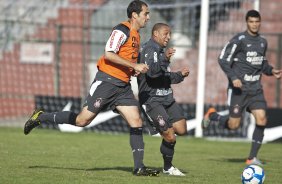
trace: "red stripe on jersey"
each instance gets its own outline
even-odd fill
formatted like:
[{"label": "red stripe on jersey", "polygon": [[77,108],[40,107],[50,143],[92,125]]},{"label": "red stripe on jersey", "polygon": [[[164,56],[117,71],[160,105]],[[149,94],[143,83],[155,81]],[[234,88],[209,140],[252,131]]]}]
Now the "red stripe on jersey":
[{"label": "red stripe on jersey", "polygon": [[110,48],[112,48],[114,40],[115,34],[116,36],[117,31],[113,31],[110,41]]},{"label": "red stripe on jersey", "polygon": [[115,53],[118,52],[121,45],[121,43],[124,37],[124,34],[122,34],[118,41],[115,51]]}]

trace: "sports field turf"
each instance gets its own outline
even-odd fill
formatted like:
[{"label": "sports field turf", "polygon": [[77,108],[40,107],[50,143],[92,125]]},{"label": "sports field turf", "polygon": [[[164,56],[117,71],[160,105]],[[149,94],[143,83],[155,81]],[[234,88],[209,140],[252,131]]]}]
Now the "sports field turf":
[{"label": "sports field turf", "polygon": [[[179,177],[167,176],[162,174],[158,177],[136,177],[131,174],[133,164],[132,161],[132,155],[127,134],[119,134],[115,135],[89,132],[77,133],[64,133],[54,130],[49,130],[35,129],[30,135],[25,136],[22,129],[18,128],[6,128],[0,127],[0,184],[7,184],[13,183],[18,184],[40,184],[44,183],[61,184],[65,183],[69,184],[77,183],[82,184],[89,183],[100,184],[98,183],[121,184],[151,184],[155,183],[166,184],[170,184],[174,183],[181,184],[240,184],[240,174],[245,166],[244,161],[249,152],[250,144],[245,142],[225,142],[211,141],[189,137],[178,137],[174,162],[177,167],[186,173],[186,177]],[[269,143],[264,144],[259,155],[261,159],[268,163],[264,167],[266,174],[266,184],[280,184],[282,173],[282,143]],[[160,137],[144,136],[145,146],[145,165],[161,169],[162,165],[162,159],[159,152]]]}]

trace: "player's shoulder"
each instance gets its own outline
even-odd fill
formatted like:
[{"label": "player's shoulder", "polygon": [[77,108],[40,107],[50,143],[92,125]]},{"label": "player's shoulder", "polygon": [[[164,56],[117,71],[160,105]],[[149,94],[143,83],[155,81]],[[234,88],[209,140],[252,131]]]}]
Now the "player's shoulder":
[{"label": "player's shoulder", "polygon": [[259,34],[259,38],[261,41],[262,42],[268,43],[267,42],[267,40],[264,35]]},{"label": "player's shoulder", "polygon": [[233,39],[231,40],[237,41],[238,41],[238,42],[243,40],[246,39],[246,33],[245,32],[241,32],[237,34],[233,37]]},{"label": "player's shoulder", "polygon": [[158,46],[153,42],[152,42],[151,38],[150,40],[146,42],[143,44],[142,43],[142,47],[141,47],[143,51],[150,52],[154,52],[158,51]]},{"label": "player's shoulder", "polygon": [[112,29],[114,30],[118,30],[122,32],[128,37],[129,37],[130,33],[130,28],[124,24],[122,23],[121,23],[117,25]]}]

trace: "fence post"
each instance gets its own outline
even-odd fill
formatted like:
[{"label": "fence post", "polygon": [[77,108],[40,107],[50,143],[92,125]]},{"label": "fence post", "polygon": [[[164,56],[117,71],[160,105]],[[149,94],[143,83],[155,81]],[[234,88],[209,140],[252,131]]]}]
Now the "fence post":
[{"label": "fence post", "polygon": [[[282,60],[281,62],[282,53],[281,55],[282,49],[282,34],[278,34],[278,47],[276,53],[277,51],[277,58],[276,67],[277,69],[281,69],[281,64]],[[280,80],[276,80],[276,100],[277,108],[280,108],[280,104],[281,90]]]},{"label": "fence post", "polygon": [[55,96],[59,96],[60,94],[60,57],[61,51],[62,35],[62,25],[56,25],[57,36],[56,43],[55,58],[56,56],[54,67],[55,72],[54,77],[54,94]]},{"label": "fence post", "polygon": [[199,53],[198,76],[197,93],[196,114],[196,120],[197,124],[195,132],[195,136],[198,137],[202,137],[203,135],[202,129],[201,127],[201,123],[200,123],[203,117],[204,106],[205,98],[205,86],[206,66],[207,45],[208,26],[209,22],[209,0],[202,0],[201,7],[200,29],[200,36]]}]

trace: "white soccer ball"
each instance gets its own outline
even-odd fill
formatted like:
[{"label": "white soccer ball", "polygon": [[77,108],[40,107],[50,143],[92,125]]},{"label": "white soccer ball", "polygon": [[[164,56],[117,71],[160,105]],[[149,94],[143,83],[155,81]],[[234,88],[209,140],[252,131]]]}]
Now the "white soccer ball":
[{"label": "white soccer ball", "polygon": [[261,166],[253,165],[248,165],[243,171],[241,176],[242,182],[242,184],[262,184],[264,182],[265,178],[265,174],[263,168],[259,167]]}]

